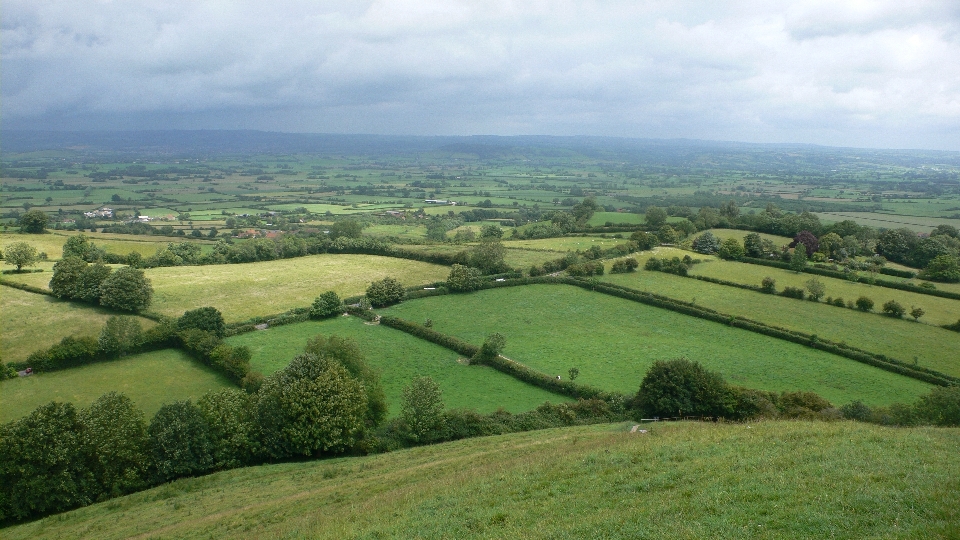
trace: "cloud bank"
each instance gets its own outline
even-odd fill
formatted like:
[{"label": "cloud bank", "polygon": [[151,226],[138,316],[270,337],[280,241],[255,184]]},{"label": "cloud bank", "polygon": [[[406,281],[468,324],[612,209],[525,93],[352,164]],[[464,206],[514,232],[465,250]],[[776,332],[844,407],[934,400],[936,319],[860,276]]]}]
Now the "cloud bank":
[{"label": "cloud bank", "polygon": [[755,1],[730,2],[624,1],[416,1],[332,2],[290,1],[255,2],[6,0],[0,16],[0,114],[5,128],[78,129],[259,129],[279,131],[402,134],[536,134],[718,139],[758,142],[803,142],[833,145],[960,150],[960,4],[953,1]]}]

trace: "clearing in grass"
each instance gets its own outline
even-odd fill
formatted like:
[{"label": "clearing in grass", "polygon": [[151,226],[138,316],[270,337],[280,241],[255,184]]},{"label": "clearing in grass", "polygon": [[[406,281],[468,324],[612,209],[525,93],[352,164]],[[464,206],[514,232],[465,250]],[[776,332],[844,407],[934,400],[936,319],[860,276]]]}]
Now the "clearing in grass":
[{"label": "clearing in grass", "polygon": [[431,318],[436,330],[479,345],[489,333],[498,332],[506,336],[505,356],[548,374],[566,378],[569,368],[579,368],[579,382],[609,390],[633,393],[652,362],[684,356],[722,374],[732,384],[773,391],[814,391],[837,405],[857,400],[881,406],[895,401],[910,402],[931,389],[928,384],[818,350],[709,321],[566,285],[532,285],[479,291],[471,294],[438,296],[409,301],[383,310],[383,313],[418,322]]},{"label": "clearing in grass", "polygon": [[132,399],[145,413],[148,419],[165,403],[187,399],[196,400],[206,392],[235,387],[221,375],[193,360],[180,350],[169,349],[128,356],[118,360],[96,363],[73,368],[11,379],[0,382],[0,421],[5,422],[27,415],[36,408],[52,401],[71,402],[78,407],[86,407],[103,394],[113,391],[122,392]]},{"label": "clearing in grass", "polygon": [[482,413],[492,412],[500,408],[516,413],[530,410],[547,401],[555,403],[570,401],[570,399],[522,382],[485,366],[471,366],[458,362],[458,355],[452,351],[385,326],[367,324],[355,317],[338,317],[322,321],[314,321],[277,327],[239,335],[228,339],[228,344],[249,346],[253,354],[251,364],[254,369],[268,375],[286,366],[295,355],[302,353],[308,340],[317,335],[337,335],[355,340],[364,352],[366,360],[371,366],[381,371],[381,380],[390,410],[390,417],[398,414],[403,387],[416,377],[429,376],[441,386],[445,407],[475,409]]}]

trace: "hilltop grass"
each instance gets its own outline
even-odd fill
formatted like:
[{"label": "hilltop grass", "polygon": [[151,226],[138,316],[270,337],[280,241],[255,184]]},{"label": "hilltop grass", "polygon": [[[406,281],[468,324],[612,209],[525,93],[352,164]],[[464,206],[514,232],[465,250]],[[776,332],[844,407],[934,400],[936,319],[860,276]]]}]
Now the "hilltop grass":
[{"label": "hilltop grass", "polygon": [[[960,338],[954,333],[938,328],[904,319],[900,320],[827,305],[759,293],[658,272],[639,271],[634,273],[602,276],[601,280],[640,290],[652,292],[683,301],[693,301],[699,305],[731,315],[745,317],[769,324],[820,336],[826,339],[841,342],[873,352],[885,354],[906,362],[916,360],[919,365],[954,376],[960,376]],[[891,290],[874,287],[873,290]],[[766,271],[775,269],[763,267]]]},{"label": "hilltop grass", "polygon": [[790,271],[782,269],[732,261],[715,260],[708,263],[696,265],[690,270],[690,275],[700,275],[739,283],[759,286],[765,276],[775,278],[778,291],[787,286],[804,288],[807,281],[815,278],[825,285],[825,295],[832,297],[841,297],[847,300],[856,300],[860,295],[873,299],[875,303],[875,311],[880,312],[883,303],[894,299],[909,311],[912,306],[921,306],[926,312],[921,321],[929,324],[940,325],[955,323],[960,317],[960,301],[895,289],[852,282],[847,280]]},{"label": "hilltop grass", "polygon": [[277,313],[298,307],[308,307],[321,292],[333,290],[342,297],[363,294],[371,282],[390,276],[409,286],[444,280],[449,272],[448,267],[403,259],[365,255],[333,255],[327,254],[256,263],[201,266],[185,266],[150,269],[145,272],[151,280],[155,292],[151,310],[170,316],[180,316],[184,311],[205,306],[213,306],[220,310],[228,322],[246,320],[252,317]]},{"label": "hilltop grass", "polygon": [[956,535],[960,512],[960,429],[886,428],[866,424],[780,421],[747,425],[684,423],[646,425],[647,434],[629,434],[626,424],[562,428],[466,440],[365,457],[260,466],[180,480],[153,489],[3,530],[6,538],[124,538],[136,536],[174,538],[646,538],[654,539],[829,538],[947,538]]},{"label": "hilltop grass", "polygon": [[812,390],[838,405],[857,400],[873,405],[913,401],[930,390],[927,384],[811,348],[712,322],[569,286],[553,285],[534,285],[480,291],[472,294],[431,297],[407,302],[388,308],[383,313],[418,322],[431,317],[437,330],[479,345],[489,333],[498,332],[506,336],[505,356],[546,373],[566,378],[569,369],[576,366],[580,372],[578,382],[608,390],[635,393],[644,375],[653,362],[684,356],[722,374],[729,382],[746,387],[777,391]]},{"label": "hilltop grass", "polygon": [[12,379],[0,382],[0,421],[4,422],[27,415],[37,407],[53,401],[71,402],[78,407],[85,407],[105,393],[116,391],[126,394],[144,411],[148,419],[165,403],[187,399],[195,400],[207,392],[234,387],[225,378],[175,349],[169,349],[129,356],[118,360],[91,364],[74,368]]},{"label": "hilltop grass", "polygon": [[363,320],[353,317],[340,317],[332,319],[288,325],[240,335],[227,339],[232,346],[247,345],[253,352],[252,367],[267,375],[286,366],[295,355],[302,353],[306,342],[316,335],[337,335],[354,339],[365,353],[366,361],[373,367],[381,371],[381,379],[392,417],[398,414],[403,387],[416,377],[429,376],[440,385],[446,407],[474,409],[485,414],[501,408],[514,413],[530,410],[547,401],[555,403],[571,401],[564,397],[519,381],[488,367],[458,364],[458,355],[452,351],[384,326],[364,324]]},{"label": "hilltop grass", "polygon": [[[68,335],[98,335],[106,320],[115,313],[95,307],[73,302],[63,301],[46,295],[36,294],[8,287],[1,287],[0,292],[0,357],[5,362],[25,360],[32,352],[52,346]],[[146,329],[156,324],[148,319],[139,318],[142,328]]]}]

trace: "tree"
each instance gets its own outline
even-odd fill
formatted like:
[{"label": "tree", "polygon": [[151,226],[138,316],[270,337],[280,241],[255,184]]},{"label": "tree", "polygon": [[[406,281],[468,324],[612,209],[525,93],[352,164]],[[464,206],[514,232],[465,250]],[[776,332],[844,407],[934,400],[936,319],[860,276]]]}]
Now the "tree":
[{"label": "tree", "polygon": [[819,251],[829,258],[837,258],[839,251],[843,246],[843,240],[836,232],[831,232],[819,238]]},{"label": "tree", "polygon": [[17,242],[8,246],[4,254],[4,260],[6,264],[16,266],[16,271],[20,272],[24,266],[34,266],[38,259],[38,254],[36,248],[25,242]]},{"label": "tree", "polygon": [[729,389],[720,374],[705,369],[699,363],[680,358],[675,360],[654,362],[641,383],[635,402],[646,417],[703,416],[725,416],[730,412],[727,403]]},{"label": "tree", "polygon": [[20,232],[36,234],[45,232],[49,219],[49,218],[45,212],[38,210],[29,210],[19,217]]},{"label": "tree", "polygon": [[814,301],[818,301],[824,296],[825,292],[825,285],[817,278],[813,278],[805,282],[805,286],[809,294],[809,298]]},{"label": "tree", "polygon": [[72,298],[86,302],[97,303],[100,299],[102,292],[101,287],[111,274],[113,269],[100,262],[84,266],[75,284],[75,288],[72,295]]},{"label": "tree", "polygon": [[722,242],[718,252],[718,256],[727,260],[739,260],[743,258],[745,254],[745,249],[736,238],[727,238]]},{"label": "tree", "polygon": [[128,267],[124,267],[111,274],[101,285],[100,303],[104,306],[122,310],[137,311],[144,309],[150,304],[153,292],[150,282],[144,275],[142,270]]},{"label": "tree", "polygon": [[93,251],[97,249],[93,242],[91,242],[87,236],[81,233],[77,235],[69,237],[62,248],[63,258],[76,257],[85,260],[89,260],[88,255]]},{"label": "tree", "polygon": [[352,219],[336,221],[330,228],[329,238],[332,240],[342,237],[353,238],[360,238],[362,231],[362,224]]},{"label": "tree", "polygon": [[502,228],[494,224],[483,225],[481,229],[480,239],[488,238],[502,238],[503,234]]},{"label": "tree", "polygon": [[470,364],[482,364],[497,357],[505,346],[505,338],[502,334],[494,333],[488,336],[480,348],[470,360]]},{"label": "tree", "polygon": [[886,314],[892,317],[898,318],[902,318],[905,313],[906,313],[906,309],[898,302],[894,300],[891,300],[883,304],[882,311]]},{"label": "tree", "polygon": [[869,298],[864,296],[860,296],[855,302],[854,304],[857,309],[864,312],[869,312],[873,310],[874,305],[874,301]]},{"label": "tree", "polygon": [[178,330],[195,329],[210,332],[221,340],[226,334],[225,322],[221,313],[215,307],[203,307],[185,312],[177,321]]},{"label": "tree", "polygon": [[504,258],[506,254],[506,249],[499,239],[487,238],[472,248],[468,256],[468,265],[472,267],[477,268],[484,274],[491,274],[501,272],[509,269],[504,262]]},{"label": "tree", "polygon": [[695,239],[692,244],[693,250],[699,253],[706,254],[714,254],[718,252],[720,248],[720,240],[714,235],[710,231],[706,231]]},{"label": "tree", "polygon": [[744,252],[747,257],[758,258],[762,257],[764,254],[763,238],[757,233],[749,233],[744,238]]},{"label": "tree", "polygon": [[790,259],[790,265],[791,269],[799,273],[807,266],[807,251],[800,245],[794,249]]},{"label": "tree", "polygon": [[111,497],[133,492],[146,487],[148,470],[150,465],[149,440],[143,412],[137,408],[130,398],[117,392],[110,392],[100,397],[87,408],[80,411],[79,418],[84,427],[82,440],[92,458],[92,468],[102,494]]},{"label": "tree", "polygon": [[914,318],[916,323],[918,320],[925,315],[925,311],[920,307],[912,307],[910,312],[910,316]]},{"label": "tree", "polygon": [[915,406],[916,413],[920,420],[938,426],[960,426],[960,386],[955,385],[948,387],[934,387],[928,395],[922,396]]},{"label": "tree", "polygon": [[125,316],[112,316],[107,321],[98,338],[98,348],[105,353],[113,355],[122,356],[141,345],[143,338],[142,328],[139,321],[135,317]]},{"label": "tree", "polygon": [[797,248],[801,243],[807,252],[805,254],[808,260],[819,248],[819,240],[813,233],[807,230],[802,230],[797,234],[789,245],[792,248]]},{"label": "tree", "polygon": [[327,291],[316,298],[311,306],[310,317],[320,319],[330,317],[342,313],[344,308],[343,302],[339,296],[333,291]]},{"label": "tree", "polygon": [[321,358],[336,361],[346,369],[350,375],[360,381],[363,385],[367,395],[367,426],[374,427],[380,424],[386,417],[388,410],[385,394],[381,383],[380,372],[369,365],[366,361],[359,344],[354,340],[336,335],[330,335],[329,337],[317,336],[309,340],[304,350],[306,354],[313,354]]},{"label": "tree", "polygon": [[77,290],[77,284],[88,263],[75,256],[64,258],[53,265],[53,276],[49,283],[49,286],[54,295],[59,298],[73,298]]},{"label": "tree", "polygon": [[154,467],[159,480],[165,481],[202,473],[211,469],[214,463],[213,456],[214,449],[208,424],[199,408],[188,400],[165,404],[157,412],[149,425],[148,432]]},{"label": "tree", "polygon": [[443,425],[443,413],[444,407],[441,390],[438,384],[429,377],[417,377],[402,389],[400,421],[405,436],[411,441],[425,443],[435,440]]},{"label": "tree", "polygon": [[932,260],[918,275],[919,278],[933,281],[953,283],[960,282],[960,265],[955,257],[948,255],[939,255]]},{"label": "tree", "polygon": [[761,284],[760,290],[764,293],[769,294],[776,294],[776,280],[773,278],[768,276],[763,278]]},{"label": "tree", "polygon": [[638,244],[638,250],[642,251],[651,249],[659,244],[659,240],[656,235],[643,231],[636,231],[631,235],[630,239]]},{"label": "tree", "polygon": [[573,367],[568,370],[568,376],[571,381],[573,381],[579,376],[580,372],[579,368]]},{"label": "tree", "polygon": [[668,216],[664,209],[655,206],[651,206],[646,209],[645,217],[648,227],[653,228],[658,228],[665,224]]},{"label": "tree", "polygon": [[390,277],[386,277],[383,279],[372,283],[366,290],[366,296],[373,307],[381,307],[400,302],[405,298],[406,292],[402,284],[398,281]]},{"label": "tree", "polygon": [[482,276],[479,269],[456,264],[454,264],[446,281],[446,285],[451,291],[460,292],[468,292],[477,290],[482,286],[483,282]]},{"label": "tree", "polygon": [[212,446],[213,468],[221,470],[240,467],[252,462],[256,444],[252,397],[246,393],[238,390],[229,389],[216,392],[208,392],[198,400],[197,405],[208,426]]}]

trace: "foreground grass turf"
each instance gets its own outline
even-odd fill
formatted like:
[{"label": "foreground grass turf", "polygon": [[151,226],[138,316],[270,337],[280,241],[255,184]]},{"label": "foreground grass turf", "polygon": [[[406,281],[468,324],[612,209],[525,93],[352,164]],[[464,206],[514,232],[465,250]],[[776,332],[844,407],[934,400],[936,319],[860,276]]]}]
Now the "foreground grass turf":
[{"label": "foreground grass turf", "polygon": [[[46,295],[31,293],[9,287],[0,287],[0,359],[5,362],[22,361],[35,351],[52,346],[68,335],[98,335],[106,321],[113,313],[106,310],[78,303],[62,301]],[[148,328],[156,323],[147,319],[139,318],[143,329]]]},{"label": "foreground grass turf", "polygon": [[405,302],[382,311],[417,323],[431,317],[435,329],[479,345],[489,333],[498,332],[506,336],[505,356],[547,373],[566,377],[569,369],[576,366],[580,372],[579,382],[606,389],[634,393],[652,362],[685,356],[721,373],[731,383],[752,388],[780,391],[808,390],[816,392],[838,405],[858,399],[870,404],[886,404],[897,401],[910,402],[929,391],[930,385],[818,350],[704,320],[570,286],[536,285],[480,291],[464,295],[448,295]]},{"label": "foreground grass turf", "polygon": [[252,367],[265,374],[269,374],[287,365],[295,355],[302,353],[307,341],[318,334],[328,336],[333,334],[354,339],[361,347],[369,364],[381,372],[381,379],[390,409],[390,416],[398,414],[403,387],[416,377],[429,376],[440,385],[446,408],[470,408],[485,413],[501,408],[514,413],[530,410],[547,401],[555,403],[569,401],[564,397],[524,383],[488,367],[464,365],[458,362],[458,355],[452,351],[384,326],[367,324],[355,317],[339,317],[322,321],[288,325],[240,335],[227,339],[232,346],[247,345],[253,352]]},{"label": "foreground grass turf", "polygon": [[0,382],[0,421],[4,422],[27,415],[39,406],[54,401],[70,402],[79,407],[87,406],[100,396],[111,391],[122,392],[132,399],[145,413],[148,419],[165,403],[187,399],[195,400],[209,391],[235,387],[220,375],[191,359],[178,350],[170,349],[134,355],[118,360],[7,380]]},{"label": "foreground grass turf", "polygon": [[855,300],[862,295],[875,301],[875,311],[880,313],[883,304],[890,300],[895,300],[905,307],[909,313],[912,306],[922,307],[926,313],[920,321],[930,324],[939,325],[955,323],[960,317],[960,300],[956,300],[849,281],[842,279],[821,276],[733,261],[715,260],[706,263],[695,265],[689,272],[693,275],[700,275],[739,283],[759,286],[764,277],[771,277],[775,279],[778,292],[787,286],[804,288],[807,281],[815,278],[825,285],[825,296],[840,297],[846,300]]},{"label": "foreground grass turf", "polygon": [[648,291],[685,301],[690,301],[726,314],[745,317],[777,326],[816,335],[909,362],[915,359],[918,364],[954,376],[960,376],[960,335],[932,326],[834,307],[807,301],[802,301],[714,284],[668,274],[641,270],[635,273],[603,276],[603,280],[640,290]]},{"label": "foreground grass turf", "polygon": [[174,482],[151,490],[4,530],[5,538],[262,538],[645,538],[657,539],[826,538],[955,538],[960,515],[960,430],[924,428],[896,429],[844,422],[830,423],[796,421],[738,425],[687,423],[646,425],[647,434],[630,434],[624,425],[565,428],[467,440],[366,457],[254,467]]},{"label": "foreground grass turf", "polygon": [[308,307],[319,294],[332,289],[342,297],[362,294],[372,282],[388,276],[397,279],[408,287],[445,279],[449,273],[448,267],[403,259],[364,255],[317,255],[305,257],[256,263],[204,266],[185,266],[150,269],[145,272],[151,280],[155,292],[151,310],[170,316],[180,316],[184,311],[205,306],[213,306],[220,310],[228,322],[245,320],[255,316],[274,314],[298,307]]}]

